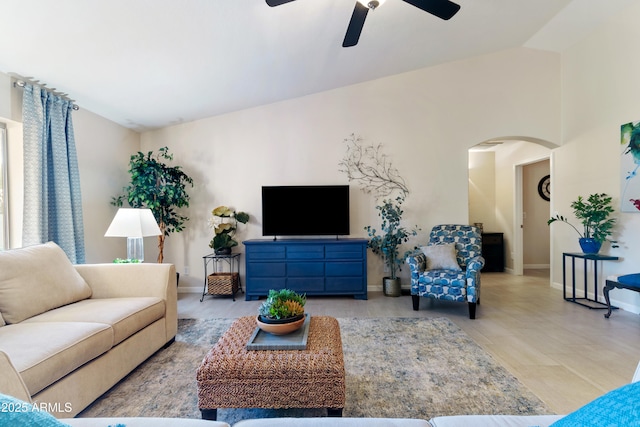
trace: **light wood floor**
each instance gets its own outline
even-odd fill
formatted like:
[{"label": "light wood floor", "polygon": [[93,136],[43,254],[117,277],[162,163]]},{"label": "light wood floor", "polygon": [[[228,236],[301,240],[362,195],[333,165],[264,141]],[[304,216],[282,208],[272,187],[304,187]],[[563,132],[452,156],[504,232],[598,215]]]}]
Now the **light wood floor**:
[{"label": "light wood floor", "polygon": [[[602,394],[629,382],[640,359],[640,316],[617,309],[608,320],[603,317],[604,310],[592,310],[563,300],[561,291],[549,287],[549,270],[529,270],[522,277],[503,273],[484,273],[482,277],[482,296],[476,319],[470,321],[466,304],[421,299],[419,311],[412,311],[411,296],[387,297],[380,292],[369,292],[369,300],[363,301],[347,297],[309,297],[306,308],[312,314],[339,317],[448,317],[460,327],[499,362],[558,414],[571,412]],[[178,298],[178,310],[180,318],[231,318],[256,314],[261,301],[246,301],[241,293],[235,302],[228,298],[206,296],[203,302],[199,301],[201,295],[181,293]]]}]

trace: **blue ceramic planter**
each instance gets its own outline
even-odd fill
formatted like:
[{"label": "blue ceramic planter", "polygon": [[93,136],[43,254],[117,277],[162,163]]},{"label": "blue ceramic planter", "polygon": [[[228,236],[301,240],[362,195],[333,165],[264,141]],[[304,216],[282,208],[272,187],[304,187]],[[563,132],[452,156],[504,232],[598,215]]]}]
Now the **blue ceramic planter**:
[{"label": "blue ceramic planter", "polygon": [[580,238],[579,243],[583,253],[588,254],[596,254],[599,252],[602,243],[592,238]]}]

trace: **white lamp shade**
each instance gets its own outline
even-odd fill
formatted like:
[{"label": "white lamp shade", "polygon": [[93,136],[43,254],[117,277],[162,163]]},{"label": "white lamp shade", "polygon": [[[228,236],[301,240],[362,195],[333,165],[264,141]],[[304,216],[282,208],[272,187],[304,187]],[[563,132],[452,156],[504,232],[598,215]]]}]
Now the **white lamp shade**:
[{"label": "white lamp shade", "polygon": [[156,236],[162,233],[150,209],[120,208],[117,212],[105,234],[105,237],[135,237]]}]

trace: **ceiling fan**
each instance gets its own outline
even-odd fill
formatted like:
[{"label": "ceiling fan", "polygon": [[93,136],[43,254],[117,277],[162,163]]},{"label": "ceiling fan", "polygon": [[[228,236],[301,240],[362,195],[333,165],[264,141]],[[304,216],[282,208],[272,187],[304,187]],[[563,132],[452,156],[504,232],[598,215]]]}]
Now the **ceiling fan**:
[{"label": "ceiling fan", "polygon": [[[385,0],[356,0],[355,7],[351,19],[348,26],[342,46],[347,47],[355,46],[358,42],[367,15],[370,10],[375,10]],[[460,8],[459,5],[448,0],[402,0],[408,3],[443,20],[447,20],[454,16]],[[266,0],[267,4],[272,7],[279,6],[296,0]]]}]

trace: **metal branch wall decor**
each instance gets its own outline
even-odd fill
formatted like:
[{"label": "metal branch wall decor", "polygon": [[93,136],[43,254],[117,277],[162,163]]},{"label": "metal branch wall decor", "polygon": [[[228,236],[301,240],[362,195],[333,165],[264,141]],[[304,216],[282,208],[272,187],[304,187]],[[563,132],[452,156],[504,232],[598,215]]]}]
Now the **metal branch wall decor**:
[{"label": "metal branch wall decor", "polygon": [[339,171],[346,173],[350,182],[355,180],[360,186],[361,190],[368,194],[372,194],[377,198],[383,198],[388,196],[394,191],[399,191],[403,199],[409,192],[404,180],[399,174],[398,170],[392,166],[391,160],[382,151],[382,143],[376,146],[370,145],[363,145],[361,137],[351,134],[349,137],[344,139],[347,149],[345,156],[339,164]]}]

